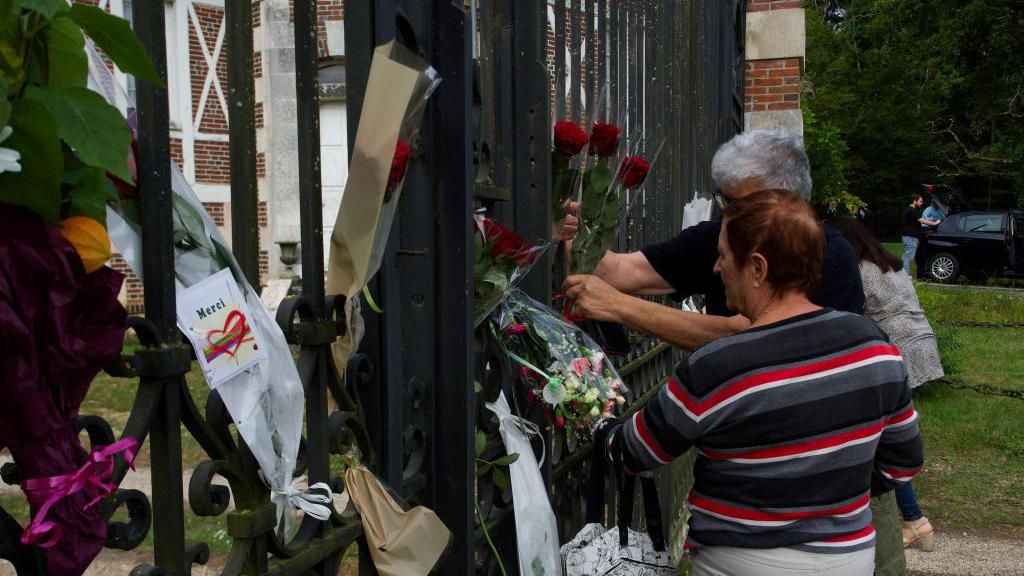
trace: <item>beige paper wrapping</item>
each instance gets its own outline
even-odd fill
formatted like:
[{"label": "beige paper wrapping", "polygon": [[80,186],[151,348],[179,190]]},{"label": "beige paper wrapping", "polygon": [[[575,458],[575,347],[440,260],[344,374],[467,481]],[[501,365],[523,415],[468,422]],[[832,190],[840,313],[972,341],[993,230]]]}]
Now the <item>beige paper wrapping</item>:
[{"label": "beige paper wrapping", "polygon": [[395,500],[370,471],[361,467],[354,467],[346,470],[345,481],[350,500],[360,515],[369,553],[380,576],[424,576],[432,571],[443,555],[451,541],[451,533],[434,512],[422,506],[406,510]]},{"label": "beige paper wrapping", "polygon": [[402,122],[414,95],[423,92],[424,83],[423,72],[427,65],[418,61],[393,42],[375,48],[343,198],[337,214],[331,240],[327,279],[328,294],[344,294],[348,299],[346,306],[347,333],[332,345],[332,356],[339,375],[344,374],[348,361],[361,339],[362,323],[357,296],[376,270],[370,270],[376,234],[389,232],[379,225],[384,197]]},{"label": "beige paper wrapping", "polygon": [[390,43],[376,49],[373,57],[357,134],[351,158],[347,182],[332,234],[326,291],[331,294],[342,294],[350,298],[358,294],[367,281],[368,267],[387,183],[404,113],[415,90],[421,71],[392,60],[389,55],[393,47]]}]

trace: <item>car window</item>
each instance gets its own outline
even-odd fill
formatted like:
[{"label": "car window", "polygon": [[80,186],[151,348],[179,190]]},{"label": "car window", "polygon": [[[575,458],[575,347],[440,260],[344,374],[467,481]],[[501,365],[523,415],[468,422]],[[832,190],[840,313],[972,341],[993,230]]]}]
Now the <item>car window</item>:
[{"label": "car window", "polygon": [[981,215],[969,215],[961,216],[958,227],[960,231],[967,232],[982,232],[999,233],[1003,231],[1002,226],[1002,216],[997,214],[985,214]]}]

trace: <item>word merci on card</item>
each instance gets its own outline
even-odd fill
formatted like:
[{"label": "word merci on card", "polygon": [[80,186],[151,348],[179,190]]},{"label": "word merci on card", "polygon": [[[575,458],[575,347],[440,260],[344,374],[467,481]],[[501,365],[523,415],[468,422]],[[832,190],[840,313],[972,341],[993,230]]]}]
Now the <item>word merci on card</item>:
[{"label": "word merci on card", "polygon": [[242,294],[229,269],[224,269],[204,280],[177,292],[177,314],[179,326],[191,343],[211,389],[216,389],[219,385],[268,357],[251,323],[251,316]]}]

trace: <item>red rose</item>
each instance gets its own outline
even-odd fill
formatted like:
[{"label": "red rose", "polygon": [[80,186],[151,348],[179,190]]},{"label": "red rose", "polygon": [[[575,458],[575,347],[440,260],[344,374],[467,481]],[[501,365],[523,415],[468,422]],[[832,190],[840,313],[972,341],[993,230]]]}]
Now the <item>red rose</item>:
[{"label": "red rose", "polygon": [[407,169],[411,151],[410,147],[403,139],[398,139],[389,174],[386,190],[386,195],[389,196],[402,182],[405,176]]},{"label": "red rose", "polygon": [[530,264],[535,258],[536,254],[516,232],[489,218],[484,218],[483,225],[486,241],[491,248],[492,259],[497,260],[504,258],[513,259],[518,265]]},{"label": "red rose", "polygon": [[621,129],[617,126],[613,124],[601,123],[595,123],[590,140],[590,153],[603,157],[610,156],[616,152],[618,144],[618,140]]},{"label": "red rose", "polygon": [[570,121],[558,121],[554,128],[554,145],[556,150],[562,155],[566,157],[570,157],[579,153],[588,140],[588,136],[585,131],[576,124]]},{"label": "red rose", "polygon": [[631,189],[641,185],[645,180],[650,169],[650,165],[642,156],[628,156],[623,160],[618,173],[619,178],[621,182],[626,188]]}]

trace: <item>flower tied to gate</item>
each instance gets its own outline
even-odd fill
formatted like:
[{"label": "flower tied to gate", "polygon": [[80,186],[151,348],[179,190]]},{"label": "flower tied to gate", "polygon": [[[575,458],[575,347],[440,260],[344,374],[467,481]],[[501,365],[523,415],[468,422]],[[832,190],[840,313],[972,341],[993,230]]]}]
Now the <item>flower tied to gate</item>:
[{"label": "flower tied to gate", "polygon": [[116,488],[116,484],[110,481],[115,469],[114,456],[124,452],[124,460],[134,471],[134,462],[140,443],[134,438],[126,437],[108,446],[96,446],[89,455],[85,463],[72,473],[39,478],[26,479],[22,483],[22,487],[30,503],[37,511],[30,523],[22,533],[20,540],[23,545],[37,545],[43,548],[52,548],[63,538],[64,529],[62,525],[46,517],[53,506],[63,499],[79,492],[83,493],[90,499],[84,508],[91,508],[112,493]]},{"label": "flower tied to gate", "polygon": [[612,155],[617,151],[618,143],[618,139],[622,129],[613,124],[599,122],[594,124],[590,140],[590,153],[595,154],[600,157],[607,157]]},{"label": "flower tied to gate", "polygon": [[523,323],[514,323],[507,326],[504,330],[505,334],[512,336],[521,334],[526,331],[526,325]]},{"label": "flower tied to gate", "polygon": [[537,251],[532,250],[522,238],[512,230],[489,218],[483,218],[483,228],[485,239],[491,250],[491,255],[494,260],[507,259],[513,260],[516,264],[521,265],[531,264],[537,256]]},{"label": "flower tied to gate", "polygon": [[406,174],[411,154],[411,148],[407,142],[399,138],[397,142],[391,165],[385,192],[385,202],[389,201],[392,194],[402,182]]},{"label": "flower tied to gate", "polygon": [[589,138],[585,131],[572,121],[560,121],[555,124],[554,131],[554,147],[558,153],[567,158],[578,154],[587,143]]},{"label": "flower tied to gate", "polygon": [[620,167],[618,174],[619,179],[625,188],[630,189],[635,188],[643,184],[650,169],[650,164],[641,156],[627,156],[623,161]]}]

